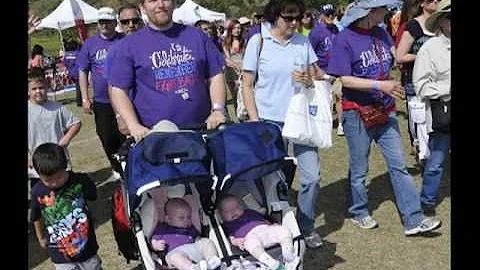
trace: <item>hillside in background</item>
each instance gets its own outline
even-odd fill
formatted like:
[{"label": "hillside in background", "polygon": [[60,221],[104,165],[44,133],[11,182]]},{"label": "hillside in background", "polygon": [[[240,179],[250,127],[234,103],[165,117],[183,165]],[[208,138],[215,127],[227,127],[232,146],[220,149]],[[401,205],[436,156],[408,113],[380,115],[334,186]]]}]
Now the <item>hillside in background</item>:
[{"label": "hillside in background", "polygon": [[[268,0],[195,0],[193,1],[209,9],[221,12],[226,13],[228,17],[250,16],[255,10],[255,5],[268,2]],[[28,0],[29,4],[30,12],[36,14],[41,17],[44,17],[56,8],[63,0]],[[141,1],[139,0],[82,0],[85,2],[97,8],[104,6],[109,6],[118,9],[122,4],[129,3],[135,4]],[[345,4],[352,1],[344,0],[305,0],[305,3],[312,8],[317,8],[326,3],[331,3],[335,5],[341,4]],[[177,0],[180,6],[185,0]]]},{"label": "hillside in background", "polygon": [[[209,9],[216,11],[225,13],[228,18],[238,18],[242,16],[250,17],[254,13],[256,5],[266,3],[270,0],[195,0],[193,1]],[[38,44],[43,46],[47,55],[58,54],[61,46],[58,30],[50,29],[45,29],[35,33],[32,37],[31,45]],[[44,18],[56,8],[63,0],[28,0],[29,6],[29,13],[37,15],[40,18]],[[104,6],[109,6],[117,10],[121,6],[127,3],[136,4],[142,0],[82,0],[98,9]],[[304,0],[308,7],[313,8],[317,8],[326,3],[332,3],[335,5],[348,3],[348,0]],[[71,28],[61,32],[64,38],[77,37],[75,28]],[[89,35],[95,31],[95,25],[92,24],[88,26]],[[185,0],[177,0],[179,7]]]}]

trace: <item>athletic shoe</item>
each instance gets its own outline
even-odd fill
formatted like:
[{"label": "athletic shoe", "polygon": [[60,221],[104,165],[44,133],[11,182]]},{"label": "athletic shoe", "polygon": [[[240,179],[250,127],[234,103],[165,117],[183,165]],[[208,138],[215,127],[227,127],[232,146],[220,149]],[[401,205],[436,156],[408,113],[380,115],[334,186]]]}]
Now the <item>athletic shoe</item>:
[{"label": "athletic shoe", "polygon": [[309,248],[318,248],[322,246],[323,244],[323,242],[321,238],[318,234],[318,233],[314,231],[307,236],[305,236],[305,238],[306,246]]},{"label": "athletic shoe", "polygon": [[430,218],[425,218],[418,226],[408,230],[405,230],[405,234],[406,236],[410,236],[427,232],[434,230],[440,227],[441,223],[441,221],[436,219]]},{"label": "athletic shoe", "polygon": [[378,225],[377,221],[372,217],[368,215],[368,216],[365,217],[360,219],[352,218],[351,221],[352,221],[354,225],[363,229],[372,229],[377,227]]}]

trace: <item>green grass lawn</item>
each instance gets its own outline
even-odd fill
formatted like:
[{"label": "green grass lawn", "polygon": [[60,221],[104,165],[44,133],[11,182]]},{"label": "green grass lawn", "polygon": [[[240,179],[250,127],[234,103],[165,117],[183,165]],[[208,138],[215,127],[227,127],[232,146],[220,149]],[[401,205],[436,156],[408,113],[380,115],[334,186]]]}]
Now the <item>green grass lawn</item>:
[{"label": "green grass lawn", "polygon": [[[317,202],[317,213],[316,224],[317,230],[326,240],[325,246],[318,250],[308,250],[304,256],[306,270],[329,269],[409,269],[426,269],[445,270],[450,268],[450,167],[448,162],[440,189],[440,203],[436,212],[443,223],[441,228],[427,237],[405,237],[398,212],[396,208],[384,160],[377,146],[373,144],[370,159],[370,165],[367,183],[369,195],[369,207],[379,223],[379,228],[372,230],[357,229],[346,217],[346,201],[348,154],[345,137],[333,136],[333,148],[320,150],[321,178],[321,190]],[[91,206],[95,221],[97,238],[100,247],[99,254],[103,261],[103,268],[107,270],[114,269],[139,269],[137,261],[127,264],[124,258],[118,255],[113,235],[110,217],[111,203],[110,198],[114,183],[105,181],[110,171],[108,162],[94,130],[93,116],[84,114],[75,104],[73,92],[57,98],[82,119],[82,129],[69,147],[72,156],[73,168],[77,171],[89,172],[97,184],[99,197]],[[54,269],[53,265],[47,258],[46,252],[41,250],[35,238],[29,235],[29,269]],[[398,117],[403,138],[404,149],[408,149],[408,138],[405,115],[405,102],[397,102]],[[421,185],[420,169],[416,167],[414,158],[405,151],[409,169],[417,184],[418,189]],[[298,180],[293,185],[294,197],[298,186]]]}]

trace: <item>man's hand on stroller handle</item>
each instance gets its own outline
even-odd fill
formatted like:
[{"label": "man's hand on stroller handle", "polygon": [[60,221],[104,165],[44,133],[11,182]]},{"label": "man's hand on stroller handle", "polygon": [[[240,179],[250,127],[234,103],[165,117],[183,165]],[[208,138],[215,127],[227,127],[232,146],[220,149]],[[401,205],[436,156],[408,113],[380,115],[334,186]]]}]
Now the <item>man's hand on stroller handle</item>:
[{"label": "man's hand on stroller handle", "polygon": [[165,240],[161,240],[163,239],[158,240],[152,239],[152,246],[154,250],[161,251],[165,250],[167,245]]},{"label": "man's hand on stroller handle", "polygon": [[209,129],[210,130],[215,128],[222,123],[225,123],[226,119],[224,110],[213,110],[209,116],[206,121],[207,125],[207,129]]},{"label": "man's hand on stroller handle", "polygon": [[149,129],[142,125],[138,123],[137,123],[128,128],[130,132],[130,133],[137,143],[147,135],[150,131]]}]

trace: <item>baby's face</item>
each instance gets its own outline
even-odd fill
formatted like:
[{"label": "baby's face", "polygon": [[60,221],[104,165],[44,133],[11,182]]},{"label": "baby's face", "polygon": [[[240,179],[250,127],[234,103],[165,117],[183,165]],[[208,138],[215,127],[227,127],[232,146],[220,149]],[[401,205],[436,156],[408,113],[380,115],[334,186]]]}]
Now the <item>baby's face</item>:
[{"label": "baby's face", "polygon": [[191,212],[190,210],[186,208],[181,208],[179,207],[175,209],[170,209],[169,212],[166,217],[167,224],[171,226],[182,228],[186,228],[192,226]]},{"label": "baby's face", "polygon": [[243,208],[241,206],[238,202],[238,201],[232,198],[227,198],[229,199],[224,200],[221,205],[221,212],[222,218],[226,221],[231,221],[236,219],[240,217],[244,212]]}]

